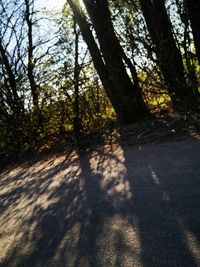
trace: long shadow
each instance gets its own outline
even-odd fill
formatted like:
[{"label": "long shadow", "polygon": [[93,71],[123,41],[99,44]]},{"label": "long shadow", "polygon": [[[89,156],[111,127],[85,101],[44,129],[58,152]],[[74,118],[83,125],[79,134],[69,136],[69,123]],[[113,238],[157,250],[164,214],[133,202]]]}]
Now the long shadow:
[{"label": "long shadow", "polygon": [[[28,173],[23,177],[28,179],[27,183],[20,184],[16,188],[1,196],[2,209],[2,213],[9,208],[13,210],[13,216],[18,216],[19,210],[16,205],[25,198],[29,200],[27,206],[32,206],[33,210],[31,216],[25,219],[26,215],[21,215],[24,222],[19,232],[23,232],[23,236],[20,241],[23,248],[27,246],[26,253],[20,256],[20,244],[15,245],[7,256],[2,266],[34,266],[92,266],[106,266],[101,264],[103,261],[101,248],[105,249],[106,244],[97,244],[103,233],[105,219],[110,219],[114,214],[119,212],[108,198],[105,191],[101,188],[100,183],[102,179],[102,165],[105,159],[103,153],[99,160],[97,168],[98,174],[92,170],[90,161],[91,153],[78,152],[76,157],[72,161],[70,158],[64,159],[56,165],[50,160],[41,168]],[[21,170],[16,176],[11,178],[12,182],[20,177],[20,172],[23,176],[25,171]],[[107,155],[109,165],[109,157],[117,162],[117,158],[111,155]],[[57,179],[61,181],[52,188],[52,184]],[[44,206],[41,201],[37,202],[40,197],[44,200]],[[66,174],[66,170],[71,170]],[[7,221],[9,224],[10,216]]]},{"label": "long shadow", "polygon": [[90,161],[90,155],[87,153],[80,152],[79,155],[80,169],[81,167],[82,172],[81,174],[84,182],[85,194],[85,200],[83,208],[84,210],[84,217],[82,222],[77,250],[78,252],[76,259],[75,266],[100,266],[99,249],[97,245],[97,239],[101,236],[104,222],[105,218],[113,215],[113,208],[110,202],[106,199],[106,195],[102,190],[100,186],[101,178],[101,174],[94,174],[91,168]]},{"label": "long shadow", "polygon": [[[129,208],[133,212],[128,214],[129,218],[133,215],[137,217],[141,248],[141,258],[143,266],[181,266],[199,266],[199,263],[184,232],[183,225],[190,230],[198,241],[199,246],[200,237],[200,209],[199,205],[200,193],[200,178],[199,157],[200,145],[197,140],[192,142],[185,148],[182,142],[177,143],[161,144],[153,146],[141,146],[140,149],[124,147],[125,164],[127,172],[126,176],[131,187],[133,198]],[[196,252],[199,256],[199,252]]]},{"label": "long shadow", "polygon": [[[76,223],[79,223],[81,216],[81,202],[84,198],[78,177],[79,168],[75,159],[71,160],[67,158],[63,160],[55,166],[54,165],[46,170],[44,168],[37,172],[36,174],[38,178],[33,180],[29,183],[17,188],[17,192],[13,191],[3,197],[4,208],[12,207],[13,203],[23,195],[32,200],[27,204],[34,207],[32,214],[24,223],[19,231],[23,231],[23,237],[21,241],[23,250],[27,243],[31,243],[32,245],[24,256],[19,257],[20,251],[20,247],[18,243],[12,250],[1,266],[55,266],[55,261],[60,266],[66,266],[68,260],[65,256],[65,252],[68,242],[74,242],[70,238],[66,237],[66,233],[72,229]],[[60,173],[73,165],[75,166],[74,170],[69,173],[65,176],[50,190],[49,188],[52,182]],[[46,206],[41,205],[44,203],[37,203],[37,198],[44,196],[47,194],[46,199],[44,198],[44,202],[51,203]],[[65,245],[60,245],[64,239]]]},{"label": "long shadow", "polygon": [[[91,152],[84,152],[78,151],[75,157],[69,156],[55,163],[52,159],[38,169],[37,165],[25,174],[23,168],[7,182],[9,191],[1,195],[1,201],[2,207],[1,214],[10,209],[15,217],[20,213],[18,204],[27,200],[27,205],[21,213],[23,223],[19,233],[23,233],[21,240],[14,245],[1,266],[21,267],[26,266],[34,267],[41,266],[46,267],[57,266],[94,267],[155,266],[199,266],[195,250],[200,245],[200,231],[199,227],[200,211],[198,200],[200,196],[199,142],[192,140],[186,143],[178,142],[161,144],[153,146],[120,146],[113,145]],[[27,182],[21,183],[12,189],[11,184],[20,178],[20,173]],[[27,217],[26,210],[28,206],[32,207],[32,214]],[[139,242],[134,236],[136,229],[139,236]],[[136,255],[141,261],[135,261]],[[9,216],[5,224],[10,222]],[[20,255],[20,249],[25,251]]]},{"label": "long shadow", "polygon": [[[123,164],[119,155],[115,154],[116,150],[116,146],[110,145],[108,151],[103,147],[96,150],[96,156],[92,153],[79,153],[79,159],[82,178],[83,176],[85,191],[85,216],[81,226],[80,234],[77,249],[78,252],[75,264],[74,266],[112,266],[121,267],[126,266],[126,255],[129,254],[129,266],[135,266],[130,262],[131,254],[134,261],[133,250],[125,239],[126,225],[120,222],[127,214],[127,196],[121,189],[120,192],[115,191],[116,186],[125,184],[124,175],[124,171],[119,169]],[[108,193],[112,190],[112,194]],[[122,228],[119,227],[123,224]]]},{"label": "long shadow", "polygon": [[99,148],[93,149],[87,152],[82,152],[82,147],[81,145],[78,151],[79,157],[79,161],[81,172],[81,177],[84,185],[85,193],[85,199],[83,207],[84,213],[84,217],[81,225],[79,239],[77,247],[78,252],[74,266],[115,266],[111,257],[105,254],[110,248],[114,246],[105,240],[109,230],[108,225],[114,216],[120,213],[119,207],[108,194],[108,189],[113,187],[113,181],[109,182],[107,187],[103,187],[102,184],[107,173],[111,172],[110,162],[113,161],[114,168],[117,168],[119,161],[118,157],[114,154],[112,149],[106,153],[103,146],[99,146]]},{"label": "long shadow", "polygon": [[[16,186],[8,192],[1,194],[0,199],[0,214],[5,210],[9,208],[14,208],[21,198],[26,197],[30,200],[29,205],[35,202],[39,196],[43,194],[47,189],[52,181],[52,178],[65,168],[67,156],[66,158],[53,168],[47,168],[52,165],[55,159],[48,160],[44,163],[42,168],[35,167],[31,163],[24,171],[23,169],[11,178],[7,179],[6,175],[0,187],[1,190],[4,187],[12,187],[15,183],[20,185]],[[27,168],[32,166],[35,170],[30,173]],[[22,182],[27,179],[26,183]],[[37,177],[39,179],[33,179]],[[41,164],[42,166],[42,161]]]}]

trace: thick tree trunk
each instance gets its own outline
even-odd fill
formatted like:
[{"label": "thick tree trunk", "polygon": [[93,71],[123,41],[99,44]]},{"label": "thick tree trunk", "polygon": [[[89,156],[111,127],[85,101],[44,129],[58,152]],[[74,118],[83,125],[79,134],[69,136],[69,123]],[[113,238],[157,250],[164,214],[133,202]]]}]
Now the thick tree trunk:
[{"label": "thick tree trunk", "polygon": [[192,31],[194,40],[195,48],[196,48],[196,52],[199,63],[200,65],[200,27],[200,1],[198,0],[186,0],[187,4],[188,14],[191,24]]},{"label": "thick tree trunk", "polygon": [[1,38],[0,41],[0,53],[2,58],[2,62],[4,65],[5,69],[7,73],[9,83],[12,91],[13,97],[15,101],[18,101],[18,97],[16,85],[15,76],[13,73],[12,69],[9,62],[8,57],[7,58],[6,52],[1,41]]},{"label": "thick tree trunk", "polygon": [[185,67],[187,71],[187,77],[188,81],[187,82],[190,87],[195,95],[197,96],[199,95],[198,86],[198,81],[195,68],[195,64],[193,60],[191,60],[190,48],[189,50],[188,47],[188,46],[191,42],[190,28],[190,24],[187,5],[186,1],[188,0],[175,0],[175,1],[177,8],[178,13],[180,17],[180,19],[184,27],[183,36],[183,40],[182,44],[185,62]]},{"label": "thick tree trunk", "polygon": [[15,74],[14,74],[8,58],[7,53],[4,47],[1,38],[0,41],[0,53],[2,61],[3,64],[6,72],[7,79],[6,79],[9,85],[8,87],[8,91],[9,101],[11,106],[11,110],[12,108],[15,115],[16,115],[22,111],[23,110],[17,90],[17,86],[15,78]]},{"label": "thick tree trunk", "polygon": [[117,95],[122,98],[123,105],[127,110],[127,112],[131,117],[134,109],[137,114],[141,114],[138,116],[142,116],[147,112],[143,101],[141,92],[139,87],[137,83],[133,85],[126,71],[125,66],[123,62],[124,59],[123,50],[115,34],[112,22],[107,0],[96,1],[92,0],[84,0],[85,5],[94,27],[96,32],[102,54],[111,80],[115,89]]},{"label": "thick tree trunk", "polygon": [[[80,6],[79,1],[68,0],[82,33],[84,39],[87,44],[94,63],[96,69],[99,75],[103,85],[110,100],[115,110],[118,117],[122,123],[131,123],[143,117],[147,114],[147,110],[145,106],[140,92],[135,89],[129,78],[127,74],[122,60],[120,56],[121,52],[119,44],[115,36],[113,40],[109,39],[114,35],[114,31],[110,37],[107,31],[108,30],[102,22],[101,17],[97,16],[97,27],[95,27],[96,32],[98,32],[97,36],[101,47],[102,54],[99,50],[91,31],[88,23],[84,14],[81,10]],[[100,14],[104,11],[100,10],[96,13]],[[104,60],[101,58],[103,53]],[[94,27],[96,24],[94,22]]]},{"label": "thick tree trunk", "polygon": [[193,93],[191,89],[187,86],[186,80],[184,76],[184,70],[182,58],[181,54],[177,47],[174,39],[172,30],[172,26],[167,13],[164,1],[156,0],[140,0],[141,6],[146,22],[152,41],[155,47],[155,52],[157,56],[159,66],[163,76],[165,84],[171,98],[173,104],[175,108],[179,108],[181,102],[185,102],[184,103],[193,99]]}]

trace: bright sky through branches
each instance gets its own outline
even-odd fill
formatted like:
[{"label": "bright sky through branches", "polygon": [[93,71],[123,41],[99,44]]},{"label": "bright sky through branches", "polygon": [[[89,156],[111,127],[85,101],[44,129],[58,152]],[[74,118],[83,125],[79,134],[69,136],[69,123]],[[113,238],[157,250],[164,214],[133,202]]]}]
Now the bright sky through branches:
[{"label": "bright sky through branches", "polygon": [[63,6],[66,1],[67,0],[42,0],[44,1],[40,1],[40,7],[42,8],[46,8],[48,10],[53,11],[57,11],[61,10]]}]

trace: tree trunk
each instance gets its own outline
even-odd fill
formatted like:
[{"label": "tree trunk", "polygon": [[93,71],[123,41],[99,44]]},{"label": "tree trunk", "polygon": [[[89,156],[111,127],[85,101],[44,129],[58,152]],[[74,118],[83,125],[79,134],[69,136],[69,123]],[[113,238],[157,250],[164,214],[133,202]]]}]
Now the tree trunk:
[{"label": "tree trunk", "polygon": [[184,68],[181,54],[177,47],[174,39],[172,30],[172,26],[167,13],[164,1],[156,0],[140,0],[142,11],[144,15],[149,32],[153,43],[155,47],[155,52],[157,56],[159,66],[163,76],[165,84],[171,98],[173,104],[176,109],[179,109],[181,102],[187,103],[186,102],[193,98],[193,93],[191,89],[187,86],[186,80],[184,76]]},{"label": "tree trunk", "polygon": [[189,47],[191,43],[191,38],[192,38],[190,34],[190,24],[188,12],[186,0],[176,0],[177,10],[178,8],[178,13],[180,17],[182,24],[184,25],[183,38],[182,46],[184,51],[184,55],[185,63],[187,71],[188,84],[193,91],[193,93],[197,96],[199,95],[198,86],[198,81],[195,68],[195,64],[194,60],[191,60],[191,55]]},{"label": "tree trunk", "polygon": [[30,2],[29,0],[25,0],[26,12],[25,19],[27,24],[28,30],[28,77],[31,89],[31,92],[33,100],[33,104],[35,108],[39,110],[38,95],[38,87],[35,80],[34,71],[34,65],[33,52],[34,48],[33,43],[33,26],[32,15],[30,9]]},{"label": "tree trunk", "polygon": [[135,115],[144,116],[147,112],[146,108],[144,104],[140,88],[135,84],[133,85],[128,75],[123,61],[124,59],[123,50],[115,34],[112,22],[107,0],[96,1],[92,0],[84,0],[85,5],[94,27],[96,32],[102,54],[110,77],[118,97],[122,99],[123,106],[122,108],[127,110],[127,116],[132,116],[133,110],[135,110]]},{"label": "tree trunk", "polygon": [[[23,109],[22,105],[21,104],[20,98],[17,91],[17,86],[15,78],[15,74],[14,74],[8,58],[7,53],[3,45],[1,38],[0,39],[0,53],[2,61],[3,64],[5,69],[8,83],[9,83],[8,92],[11,108],[12,108],[15,115],[18,115]],[[18,114],[15,114],[16,113]]]},{"label": "tree trunk", "polygon": [[199,63],[200,65],[200,31],[199,26],[200,28],[200,1],[198,0],[189,0],[185,1],[187,2],[188,15],[191,23],[191,25],[194,41],[195,46],[196,50],[196,52]]},{"label": "tree trunk", "polygon": [[78,141],[80,136],[80,129],[81,127],[80,123],[80,119],[79,100],[79,72],[80,74],[79,65],[79,43],[79,34],[77,30],[77,25],[75,20],[74,22],[74,27],[75,43],[75,47],[74,66],[74,123],[73,121],[74,127],[74,132],[76,139],[76,141]]},{"label": "tree trunk", "polygon": [[[102,18],[104,10],[100,9],[97,13],[97,9],[93,14],[89,6],[88,13],[91,14],[91,20],[97,14],[97,24],[96,19],[94,24],[95,28],[101,48],[101,52],[100,52],[90,29],[89,25],[78,1],[68,0],[82,33],[84,39],[87,44],[94,63],[96,69],[99,75],[103,85],[110,100],[115,110],[118,117],[122,123],[131,123],[143,117],[147,114],[147,110],[144,104],[140,91],[135,89],[129,78],[122,60],[121,55],[121,51],[119,43],[116,37],[113,32],[109,38],[108,30],[102,22]],[[108,26],[113,30],[111,19]],[[89,1],[85,1],[87,8]],[[109,15],[109,11],[107,9],[107,15]],[[107,20],[111,18],[106,16]],[[102,53],[104,59],[102,59]]]}]

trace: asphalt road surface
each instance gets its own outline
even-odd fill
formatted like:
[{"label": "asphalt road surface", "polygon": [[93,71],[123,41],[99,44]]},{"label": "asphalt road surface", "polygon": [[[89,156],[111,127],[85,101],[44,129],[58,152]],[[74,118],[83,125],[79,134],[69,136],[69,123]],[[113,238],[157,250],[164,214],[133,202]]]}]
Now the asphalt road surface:
[{"label": "asphalt road surface", "polygon": [[109,145],[83,153],[74,152],[64,155],[49,156],[41,160],[36,160],[8,169],[0,174],[0,267],[6,267],[26,266],[31,267],[68,267],[72,266],[89,267],[117,267],[142,266],[147,267],[168,266],[193,267],[200,266],[200,141],[196,138],[189,137],[181,141],[167,141],[157,144],[124,146],[119,144]]}]

